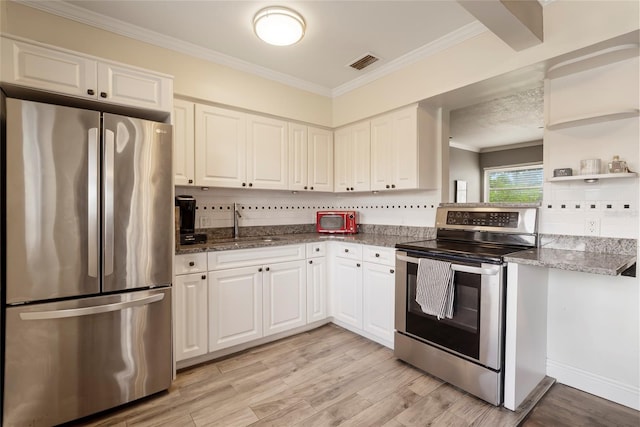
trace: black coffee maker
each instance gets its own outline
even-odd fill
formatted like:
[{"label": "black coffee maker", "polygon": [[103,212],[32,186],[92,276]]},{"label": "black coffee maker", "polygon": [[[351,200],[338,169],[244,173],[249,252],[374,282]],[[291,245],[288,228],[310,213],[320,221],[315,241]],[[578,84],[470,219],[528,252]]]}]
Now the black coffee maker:
[{"label": "black coffee maker", "polygon": [[175,197],[175,204],[179,209],[179,228],[180,244],[183,245],[202,243],[206,243],[206,234],[200,233],[195,233],[196,200],[193,196],[187,195],[179,195]]}]

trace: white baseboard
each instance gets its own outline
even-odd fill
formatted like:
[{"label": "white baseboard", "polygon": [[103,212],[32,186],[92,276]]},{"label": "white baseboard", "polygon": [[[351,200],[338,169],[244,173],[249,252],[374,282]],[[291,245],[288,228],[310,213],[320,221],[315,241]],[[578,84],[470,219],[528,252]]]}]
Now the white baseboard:
[{"label": "white baseboard", "polygon": [[640,410],[640,388],[614,380],[555,361],[547,359],[547,375],[554,378],[560,383],[586,392],[631,408],[636,410]]}]

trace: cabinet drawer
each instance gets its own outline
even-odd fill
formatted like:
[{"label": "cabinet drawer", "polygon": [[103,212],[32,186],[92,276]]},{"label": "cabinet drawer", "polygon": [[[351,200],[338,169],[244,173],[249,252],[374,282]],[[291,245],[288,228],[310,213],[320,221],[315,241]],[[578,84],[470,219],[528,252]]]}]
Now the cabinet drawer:
[{"label": "cabinet drawer", "polygon": [[289,261],[301,260],[305,259],[305,244],[292,245],[258,248],[218,251],[208,252],[208,264],[209,270],[218,270],[250,266]]},{"label": "cabinet drawer", "polygon": [[335,244],[336,253],[335,251],[336,256],[356,260],[362,260],[362,245],[358,244],[337,242]]},{"label": "cabinet drawer", "polygon": [[203,252],[202,253],[175,255],[175,275],[203,272],[207,271],[207,254]]},{"label": "cabinet drawer", "polygon": [[381,264],[385,265],[394,266],[395,264],[395,249],[391,248],[374,246],[363,246],[363,261]]},{"label": "cabinet drawer", "polygon": [[326,256],[326,242],[317,242],[313,243],[306,243],[306,258],[322,257]]}]

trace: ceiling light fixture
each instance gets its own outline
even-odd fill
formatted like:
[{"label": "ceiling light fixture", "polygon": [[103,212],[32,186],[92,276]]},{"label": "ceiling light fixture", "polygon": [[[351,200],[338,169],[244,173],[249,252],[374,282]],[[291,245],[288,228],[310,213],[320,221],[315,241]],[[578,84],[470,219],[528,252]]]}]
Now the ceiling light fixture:
[{"label": "ceiling light fixture", "polygon": [[305,21],[300,14],[290,9],[282,7],[268,7],[259,11],[255,16],[253,22],[254,31],[258,37],[267,43],[278,46],[285,46],[294,44],[301,40],[304,35],[306,27]]}]

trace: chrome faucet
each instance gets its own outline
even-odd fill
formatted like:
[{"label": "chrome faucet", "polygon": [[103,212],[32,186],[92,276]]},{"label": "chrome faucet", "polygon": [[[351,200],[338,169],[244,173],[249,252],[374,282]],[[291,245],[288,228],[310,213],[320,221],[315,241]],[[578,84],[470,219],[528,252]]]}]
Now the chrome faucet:
[{"label": "chrome faucet", "polygon": [[238,240],[239,236],[239,218],[241,218],[242,217],[240,213],[237,208],[237,203],[233,203],[233,212],[234,210],[233,217],[234,221],[233,222],[233,238]]}]

